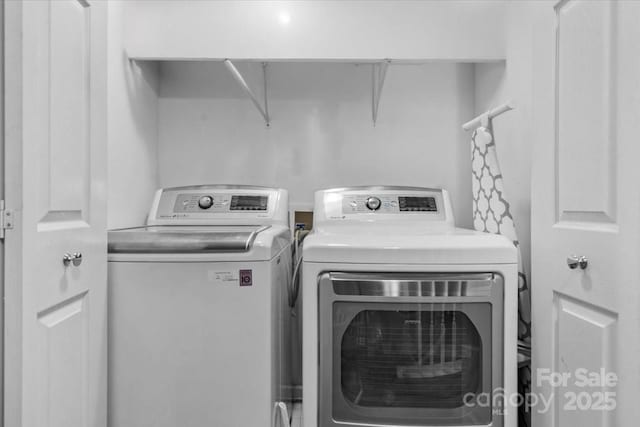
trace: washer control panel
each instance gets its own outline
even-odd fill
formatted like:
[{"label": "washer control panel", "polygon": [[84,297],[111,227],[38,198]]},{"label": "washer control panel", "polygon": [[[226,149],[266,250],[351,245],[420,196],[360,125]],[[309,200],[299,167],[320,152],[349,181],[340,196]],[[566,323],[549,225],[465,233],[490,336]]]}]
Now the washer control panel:
[{"label": "washer control panel", "polygon": [[147,221],[147,225],[152,225],[229,224],[240,225],[279,224],[288,225],[288,192],[282,189],[252,186],[204,185],[202,186],[177,187],[158,190]]},{"label": "washer control panel", "polygon": [[435,196],[400,195],[378,194],[367,195],[367,194],[348,194],[344,196],[342,210],[344,214],[365,213],[371,213],[373,212],[391,214],[410,213],[439,213],[439,207]]},{"label": "washer control panel", "polygon": [[269,195],[249,194],[242,195],[207,192],[208,193],[187,193],[177,194],[175,198],[175,203],[173,207],[173,213],[221,212],[236,211],[261,211],[266,212],[268,209]]}]

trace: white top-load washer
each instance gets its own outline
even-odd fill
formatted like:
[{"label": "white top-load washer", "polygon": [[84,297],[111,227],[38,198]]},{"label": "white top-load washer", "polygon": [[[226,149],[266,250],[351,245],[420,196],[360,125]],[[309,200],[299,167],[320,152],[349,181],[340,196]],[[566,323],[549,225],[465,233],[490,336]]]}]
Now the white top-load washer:
[{"label": "white top-load washer", "polygon": [[244,186],[192,186],[158,190],[145,227],[109,231],[109,426],[114,427],[135,427],[272,426],[274,411],[283,416],[286,408],[281,402],[290,403],[289,386],[290,323],[287,296],[291,273],[290,230],[288,226],[288,195],[286,190]]},{"label": "white top-load washer", "polygon": [[508,396],[516,392],[517,366],[517,257],[515,246],[505,237],[455,227],[448,194],[445,190],[409,187],[356,187],[316,191],[313,230],[304,242],[302,270],[303,334],[303,427],[368,426],[472,426],[515,427],[517,422],[516,408],[510,406]]}]

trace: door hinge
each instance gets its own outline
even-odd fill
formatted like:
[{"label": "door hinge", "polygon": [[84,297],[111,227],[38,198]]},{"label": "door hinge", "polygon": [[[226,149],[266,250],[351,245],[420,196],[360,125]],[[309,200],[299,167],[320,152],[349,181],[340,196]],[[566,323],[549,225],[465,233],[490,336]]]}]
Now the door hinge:
[{"label": "door hinge", "polygon": [[4,200],[0,200],[0,239],[5,239],[5,230],[9,229],[13,229],[14,223],[14,213],[12,210],[6,209]]}]

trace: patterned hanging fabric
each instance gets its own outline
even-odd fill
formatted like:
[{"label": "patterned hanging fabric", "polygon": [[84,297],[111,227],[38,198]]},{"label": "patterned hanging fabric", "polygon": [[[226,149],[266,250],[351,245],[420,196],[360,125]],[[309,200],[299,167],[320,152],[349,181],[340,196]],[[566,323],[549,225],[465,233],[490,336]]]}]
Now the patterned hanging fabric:
[{"label": "patterned hanging fabric", "polygon": [[[491,123],[487,116],[481,120],[483,124],[473,132],[471,141],[472,169],[473,212],[474,228],[479,231],[503,235],[510,239],[518,249],[518,339],[519,359],[530,358],[531,320],[530,291],[526,273],[522,262],[520,248],[510,207],[504,192],[503,179],[498,161]],[[520,393],[524,394],[530,391],[531,372],[529,363],[523,363],[519,370],[519,381],[518,388]],[[519,408],[519,426],[526,426],[531,424],[529,414],[523,412],[524,408]]]},{"label": "patterned hanging fabric", "polygon": [[520,340],[529,342],[531,334],[530,299],[528,281],[524,269],[512,214],[504,192],[503,179],[497,157],[496,148],[490,125],[486,127],[479,127],[472,133],[472,179],[474,228],[479,231],[503,235],[510,239],[518,249],[519,306],[519,315],[518,336]]}]

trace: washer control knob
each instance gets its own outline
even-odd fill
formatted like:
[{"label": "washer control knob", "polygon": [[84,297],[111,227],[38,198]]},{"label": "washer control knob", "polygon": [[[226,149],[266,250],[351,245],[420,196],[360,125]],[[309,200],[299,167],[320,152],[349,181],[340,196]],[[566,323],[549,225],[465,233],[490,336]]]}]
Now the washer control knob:
[{"label": "washer control knob", "polygon": [[211,196],[202,196],[199,200],[198,202],[198,206],[202,209],[210,209],[213,204],[213,197]]},{"label": "washer control knob", "polygon": [[371,210],[374,211],[379,209],[381,205],[381,200],[377,197],[368,197],[366,201],[366,207]]}]

